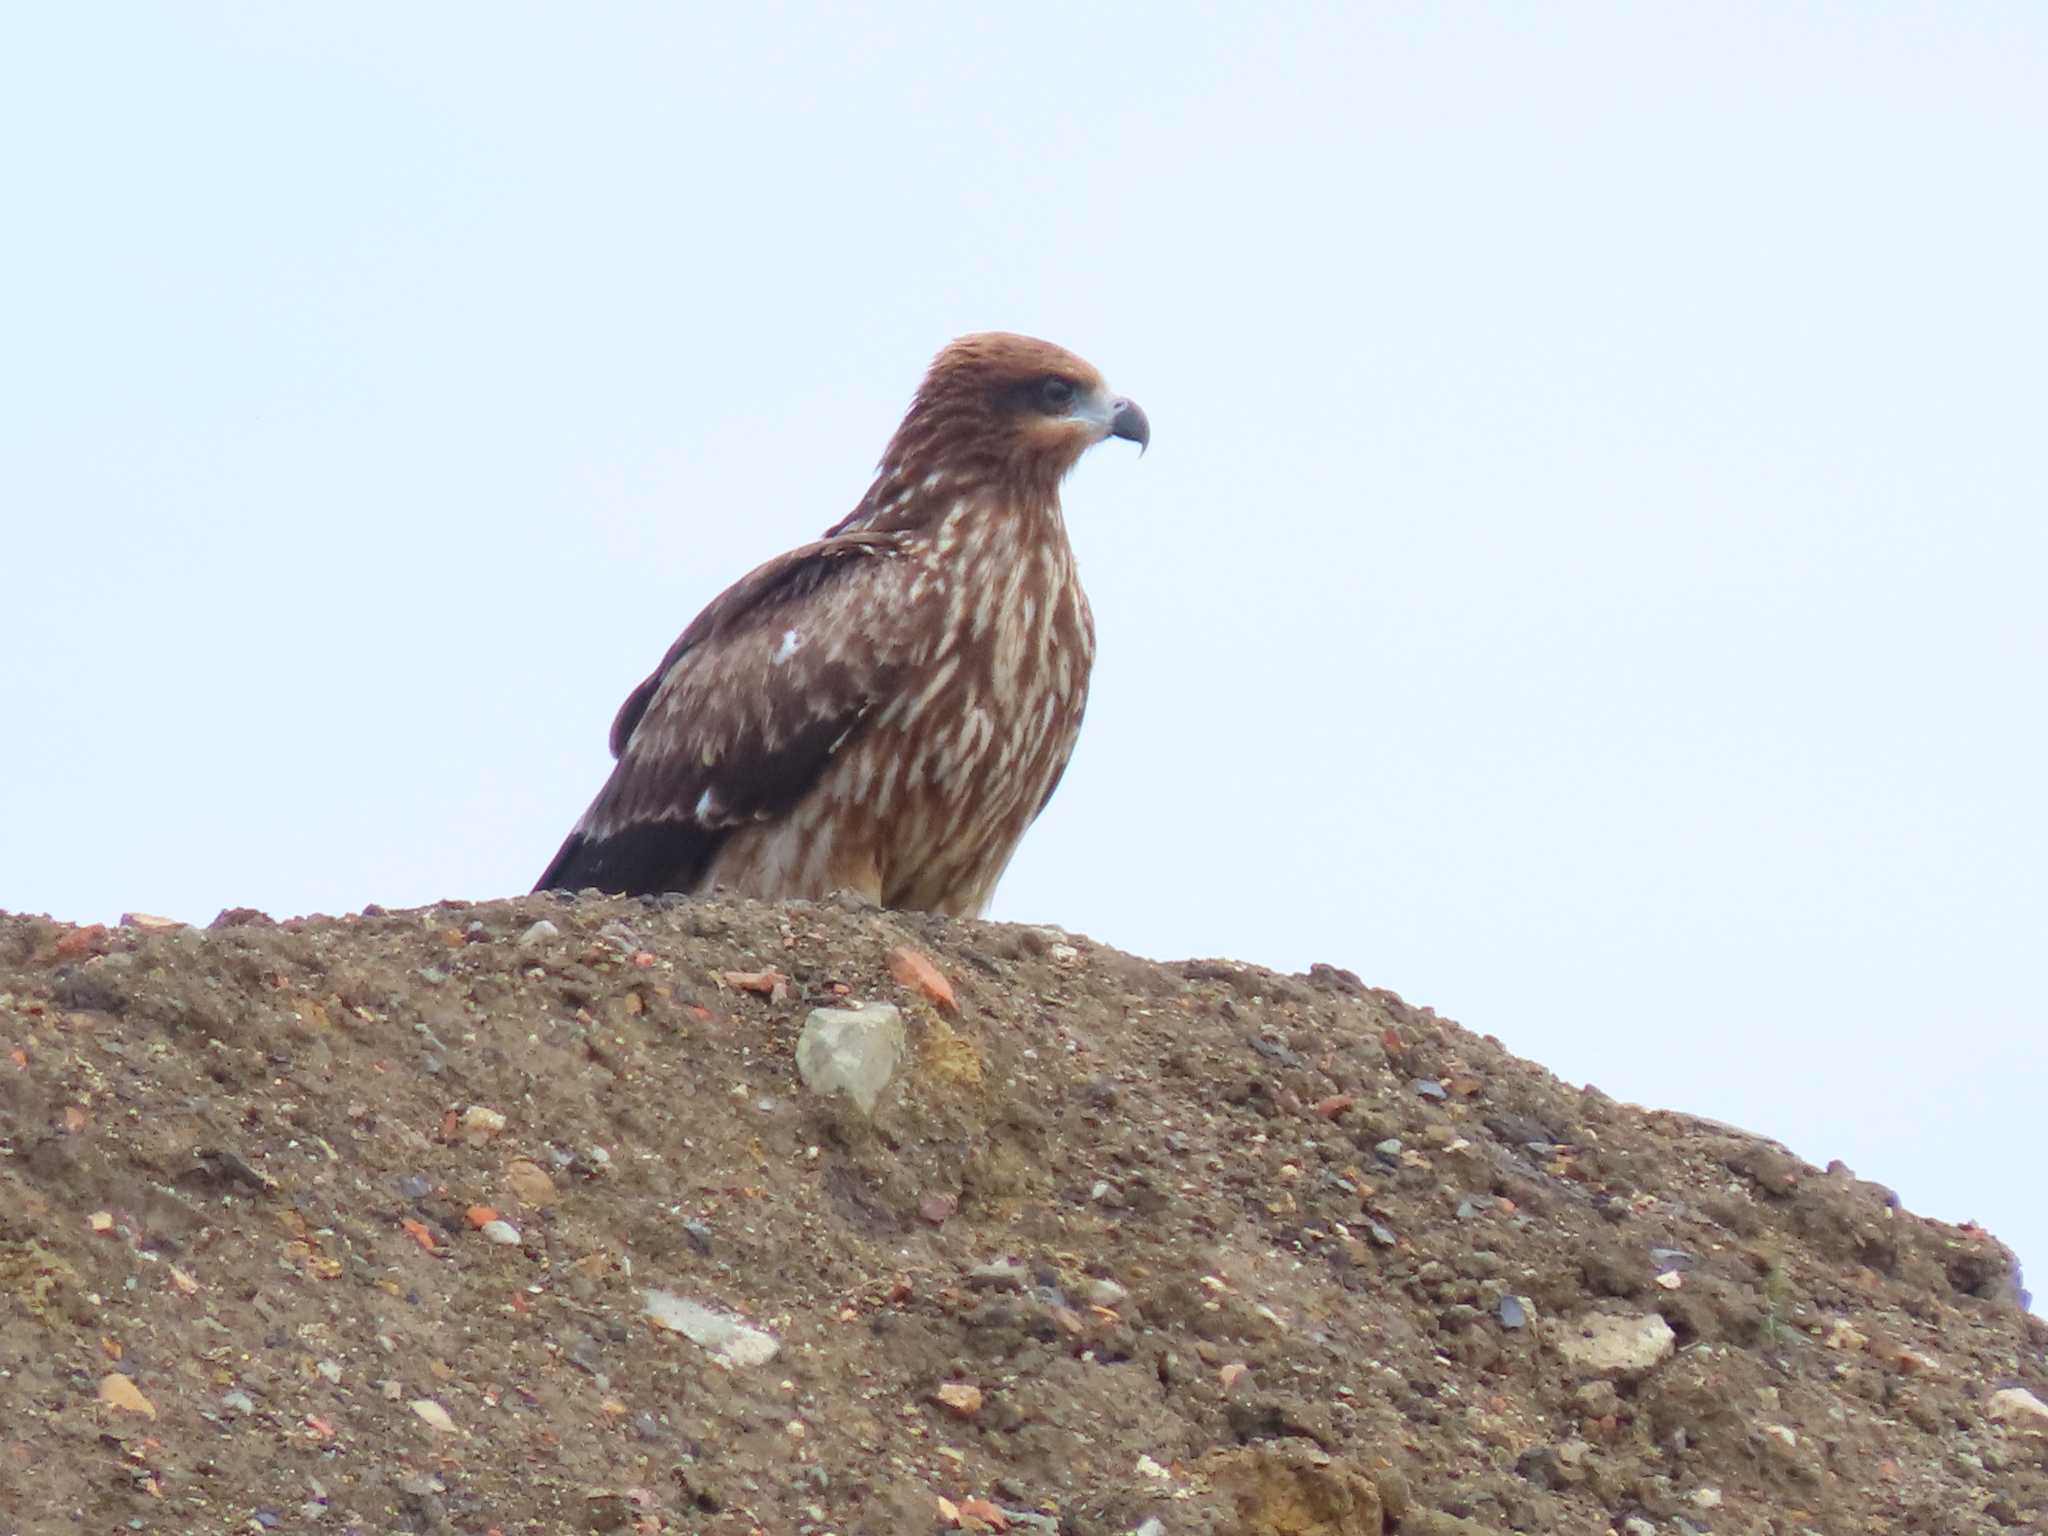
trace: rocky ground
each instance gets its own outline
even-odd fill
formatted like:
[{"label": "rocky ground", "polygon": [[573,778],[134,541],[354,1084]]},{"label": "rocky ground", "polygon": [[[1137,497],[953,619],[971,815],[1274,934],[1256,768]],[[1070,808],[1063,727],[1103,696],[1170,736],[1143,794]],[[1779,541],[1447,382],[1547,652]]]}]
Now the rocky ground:
[{"label": "rocky ground", "polygon": [[147,920],[112,930],[0,918],[0,1531],[1215,1533],[1966,1533],[2048,1529],[2048,1328],[2023,1310],[2011,1255],[1986,1233],[1912,1217],[1883,1188],[1723,1125],[1613,1103],[1335,968],[1286,977],[1223,961],[1152,965],[1061,933],[811,905],[541,898],[283,923],[235,912],[205,931]]}]

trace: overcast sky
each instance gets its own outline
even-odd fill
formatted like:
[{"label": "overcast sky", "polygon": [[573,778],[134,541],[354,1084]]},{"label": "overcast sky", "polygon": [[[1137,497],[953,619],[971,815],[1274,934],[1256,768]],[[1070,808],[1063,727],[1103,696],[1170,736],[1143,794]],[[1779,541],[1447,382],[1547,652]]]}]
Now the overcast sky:
[{"label": "overcast sky", "polygon": [[1142,954],[1341,964],[1614,1096],[1735,1121],[1897,1188],[1917,1211],[1990,1225],[2048,1277],[2048,1206],[2038,1187],[2047,1033],[2048,285],[2048,9],[2016,5],[1190,7],[1097,3],[1004,9],[453,5],[15,7],[0,41],[7,235],[0,247],[0,907],[102,921],[134,908],[204,921],[231,904],[293,914],[525,891],[605,775],[611,713],[706,599],[852,507],[930,354],[960,331],[1024,329],[1081,351],[1152,416],[1153,451],[1105,445],[1068,482],[1067,513],[1101,631],[1093,702],[1072,771],[1015,862],[992,915],[1057,923]]}]

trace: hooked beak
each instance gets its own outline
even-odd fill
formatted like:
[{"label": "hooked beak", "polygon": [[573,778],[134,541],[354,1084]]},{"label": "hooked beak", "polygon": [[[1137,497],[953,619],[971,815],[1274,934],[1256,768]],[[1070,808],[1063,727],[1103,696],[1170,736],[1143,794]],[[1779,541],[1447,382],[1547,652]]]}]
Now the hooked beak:
[{"label": "hooked beak", "polygon": [[1141,456],[1149,445],[1149,421],[1143,409],[1130,399],[1118,397],[1113,403],[1108,434],[1135,442],[1140,446]]}]

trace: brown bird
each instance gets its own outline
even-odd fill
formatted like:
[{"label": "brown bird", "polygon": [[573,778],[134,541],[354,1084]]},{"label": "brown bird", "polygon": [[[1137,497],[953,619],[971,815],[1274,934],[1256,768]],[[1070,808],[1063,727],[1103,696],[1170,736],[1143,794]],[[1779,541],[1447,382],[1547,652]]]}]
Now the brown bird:
[{"label": "brown bird", "polygon": [[983,910],[1027,827],[1043,809],[1068,764],[1084,712],[1094,647],[1093,623],[1064,526],[1058,487],[1083,452],[1111,435],[1148,445],[1149,422],[1140,407],[1111,393],[1094,367],[1058,346],[1023,336],[991,332],[959,338],[936,356],[859,506],[821,538],[764,564],[713,600],[618,711],[609,739],[617,767],[535,886],[635,894],[721,887],[758,898],[815,897],[843,888],[887,906],[970,916]]}]

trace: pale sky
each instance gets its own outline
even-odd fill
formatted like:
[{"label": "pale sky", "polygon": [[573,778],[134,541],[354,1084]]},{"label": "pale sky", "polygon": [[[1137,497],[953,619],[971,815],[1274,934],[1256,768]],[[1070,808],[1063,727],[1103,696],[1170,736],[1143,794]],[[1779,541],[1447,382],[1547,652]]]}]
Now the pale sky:
[{"label": "pale sky", "polygon": [[964,330],[1024,329],[1082,352],[1151,414],[1153,451],[1099,448],[1068,483],[1067,514],[1101,632],[1093,702],[1072,771],[1011,869],[992,916],[1061,925],[1144,955],[1341,964],[1614,1096],[1737,1122],[1895,1187],[1916,1211],[1989,1225],[2048,1276],[2048,1205],[2038,1193],[2047,991],[2048,335],[2048,9],[2030,5],[1195,7],[1097,3],[1004,9],[467,5],[15,7],[0,38],[6,210],[0,376],[0,907],[86,920],[253,905],[281,915],[524,892],[604,777],[612,711],[711,595],[851,509],[930,354]]}]

